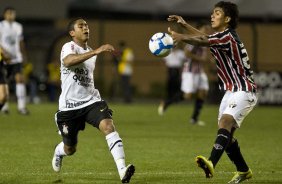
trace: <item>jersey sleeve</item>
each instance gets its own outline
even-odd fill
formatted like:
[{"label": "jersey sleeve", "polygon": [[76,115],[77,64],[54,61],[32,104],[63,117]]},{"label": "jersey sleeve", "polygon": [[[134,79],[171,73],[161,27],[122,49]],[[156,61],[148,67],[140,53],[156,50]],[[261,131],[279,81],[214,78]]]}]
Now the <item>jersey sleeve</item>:
[{"label": "jersey sleeve", "polygon": [[71,54],[75,54],[76,53],[74,44],[70,42],[68,43],[67,43],[62,47],[61,56],[61,63],[65,57]]},{"label": "jersey sleeve", "polygon": [[24,40],[23,29],[22,25],[20,24],[18,24],[17,28],[18,26],[17,30],[18,28],[17,32],[18,30],[18,38],[20,41]]},{"label": "jersey sleeve", "polygon": [[224,32],[219,32],[208,36],[208,40],[210,45],[210,47],[214,47],[218,49],[226,50],[231,47],[229,46],[230,42],[230,41],[232,37],[230,33],[227,28],[227,30],[223,31]]}]

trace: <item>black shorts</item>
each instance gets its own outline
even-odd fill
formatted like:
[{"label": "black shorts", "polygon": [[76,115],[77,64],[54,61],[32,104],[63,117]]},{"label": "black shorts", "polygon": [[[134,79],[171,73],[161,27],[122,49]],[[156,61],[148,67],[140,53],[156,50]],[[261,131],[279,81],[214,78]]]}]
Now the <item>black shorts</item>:
[{"label": "black shorts", "polygon": [[7,79],[9,80],[13,80],[15,75],[18,73],[21,73],[23,68],[23,67],[22,63],[17,63],[15,64],[11,64],[5,65],[7,72]]},{"label": "black shorts", "polygon": [[102,120],[105,119],[112,119],[112,110],[108,108],[107,102],[103,101],[99,101],[81,109],[68,111],[58,111],[55,115],[55,120],[57,124],[58,128],[62,135],[64,144],[68,145],[69,146],[73,146],[77,144],[77,140],[78,132],[85,129],[85,122],[86,122],[99,129],[99,125]]},{"label": "black shorts", "polygon": [[6,73],[6,71],[4,67],[3,61],[0,61],[0,84],[7,84]]}]

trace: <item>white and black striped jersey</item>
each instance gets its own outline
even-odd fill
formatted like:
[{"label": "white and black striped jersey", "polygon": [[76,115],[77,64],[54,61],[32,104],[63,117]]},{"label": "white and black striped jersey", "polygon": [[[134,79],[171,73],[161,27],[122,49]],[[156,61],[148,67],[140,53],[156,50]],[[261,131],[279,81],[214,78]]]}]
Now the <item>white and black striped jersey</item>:
[{"label": "white and black striped jersey", "polygon": [[235,30],[229,28],[225,30],[208,36],[208,38],[210,45],[210,50],[213,56],[215,57],[217,65],[217,72],[219,80],[219,85],[220,89],[234,91],[232,92],[239,91],[245,91],[256,92],[256,85],[253,79],[253,72],[250,67],[248,55],[243,43],[240,40]]}]

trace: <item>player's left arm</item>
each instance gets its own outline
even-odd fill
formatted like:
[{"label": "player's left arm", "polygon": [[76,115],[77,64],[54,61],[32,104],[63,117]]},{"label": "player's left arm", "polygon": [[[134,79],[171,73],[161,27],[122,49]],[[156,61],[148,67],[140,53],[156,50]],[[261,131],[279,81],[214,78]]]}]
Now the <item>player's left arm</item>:
[{"label": "player's left arm", "polygon": [[168,30],[169,33],[173,39],[174,43],[177,44],[179,42],[184,42],[193,45],[199,46],[203,46],[208,47],[210,44],[207,35],[195,36],[191,36],[187,34],[181,34],[174,31],[169,27]]}]

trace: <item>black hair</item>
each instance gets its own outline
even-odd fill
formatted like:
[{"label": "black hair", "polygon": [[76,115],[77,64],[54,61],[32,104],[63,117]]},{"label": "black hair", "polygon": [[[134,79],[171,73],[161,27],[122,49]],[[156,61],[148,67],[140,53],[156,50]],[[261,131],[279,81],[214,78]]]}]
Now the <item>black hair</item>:
[{"label": "black hair", "polygon": [[16,11],[14,7],[10,6],[6,6],[8,7],[5,7],[3,12],[4,14],[8,11]]},{"label": "black hair", "polygon": [[236,29],[238,23],[239,15],[239,11],[237,5],[234,3],[225,1],[221,1],[216,4],[215,3],[215,7],[218,7],[222,9],[226,17],[227,16],[231,18],[231,19],[229,23],[229,27],[233,29]]},{"label": "black hair", "polygon": [[5,7],[4,12],[4,13],[9,10],[15,11],[15,8],[11,6],[7,6],[9,7]]},{"label": "black hair", "polygon": [[78,17],[76,18],[71,20],[68,25],[67,29],[68,33],[69,31],[73,31],[74,29],[74,25],[76,24],[77,20],[83,19],[84,20],[82,17]]}]

